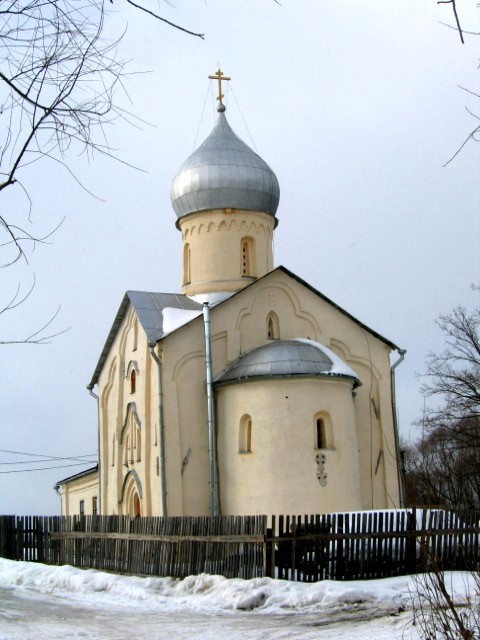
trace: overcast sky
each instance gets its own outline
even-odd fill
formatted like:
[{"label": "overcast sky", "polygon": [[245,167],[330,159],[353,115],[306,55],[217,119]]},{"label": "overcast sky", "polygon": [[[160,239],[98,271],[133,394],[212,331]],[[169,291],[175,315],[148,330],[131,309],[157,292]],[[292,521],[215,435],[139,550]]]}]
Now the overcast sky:
[{"label": "overcast sky", "polygon": [[[20,264],[2,272],[1,303],[9,300],[19,280],[26,291],[34,273],[37,285],[31,299],[15,311],[0,316],[0,339],[22,339],[39,327],[62,305],[54,329],[71,328],[48,345],[1,346],[1,449],[62,457],[97,453],[97,406],[85,390],[126,289],[174,292],[181,288],[181,238],[169,200],[171,180],[182,163],[214,126],[214,88],[207,77],[220,66],[232,79],[227,95],[227,116],[233,129],[269,163],[279,178],[281,193],[274,252],[275,266],[284,265],[363,322],[409,352],[396,372],[401,435],[408,436],[412,421],[421,416],[423,400],[417,389],[427,353],[442,350],[443,340],[434,320],[460,303],[472,309],[479,301],[469,285],[480,282],[479,238],[480,144],[469,144],[451,165],[442,167],[476,124],[464,107],[478,111],[478,102],[457,85],[478,91],[479,37],[467,36],[463,46],[456,32],[439,22],[453,23],[450,6],[430,0],[282,0],[280,6],[272,0],[178,0],[173,7],[162,1],[158,10],[168,19],[205,34],[205,41],[186,35],[115,1],[108,22],[113,34],[129,25],[119,53],[136,72],[126,83],[129,98],[118,96],[124,106],[148,123],[135,128],[120,121],[108,131],[109,141],[122,157],[143,172],[97,156],[93,161],[72,157],[69,164],[79,179],[97,198],[87,195],[61,166],[47,160],[22,174],[33,204],[31,230],[46,233],[67,216],[50,245],[42,245],[29,255],[29,267]],[[59,514],[60,502],[52,488],[56,481],[84,469],[80,466],[24,473],[5,473],[22,467],[3,464],[29,458],[0,452],[0,513]],[[19,188],[2,193],[2,210],[14,211],[19,222],[29,213],[26,197]],[[464,29],[480,32],[476,1],[456,0]]]}]

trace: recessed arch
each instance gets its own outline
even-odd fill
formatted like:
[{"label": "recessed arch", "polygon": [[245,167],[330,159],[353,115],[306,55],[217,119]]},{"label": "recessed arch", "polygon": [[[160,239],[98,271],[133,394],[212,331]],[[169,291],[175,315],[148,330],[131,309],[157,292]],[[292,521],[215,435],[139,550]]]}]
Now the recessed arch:
[{"label": "recessed arch", "polygon": [[252,453],[252,418],[249,414],[245,414],[240,418],[239,429],[239,453]]},{"label": "recessed arch", "polygon": [[267,316],[266,321],[267,338],[270,340],[280,340],[280,328],[279,321],[278,317],[276,313],[272,311],[270,311]]},{"label": "recessed arch", "polygon": [[324,411],[320,411],[315,414],[313,422],[314,440],[314,449],[320,450],[325,449],[334,449],[334,441],[333,428],[330,414]]},{"label": "recessed arch", "polygon": [[138,517],[142,515],[142,501],[143,495],[141,481],[134,469],[128,472],[123,481],[120,499],[118,503],[122,505],[121,511],[126,515],[129,515],[133,517]]},{"label": "recessed arch", "polygon": [[126,432],[129,421],[130,414],[132,417],[132,419],[138,429],[141,430],[141,422],[138,415],[136,407],[136,403],[133,401],[127,404],[126,412],[124,421],[120,435],[120,444],[123,444],[124,436]]}]

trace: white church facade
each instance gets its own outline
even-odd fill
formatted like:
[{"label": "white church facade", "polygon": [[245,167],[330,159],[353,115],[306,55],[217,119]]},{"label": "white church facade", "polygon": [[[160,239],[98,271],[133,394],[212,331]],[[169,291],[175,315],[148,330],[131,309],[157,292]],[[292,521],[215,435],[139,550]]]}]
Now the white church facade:
[{"label": "white church facade", "polygon": [[399,507],[401,503],[394,393],[394,369],[405,353],[399,347],[367,327],[287,269],[273,266],[273,235],[280,192],[277,178],[268,165],[234,134],[227,121],[220,92],[217,123],[204,143],[186,160],[173,180],[171,198],[182,240],[182,293],[126,292],[88,387],[98,398],[98,467],[59,481],[63,514],[123,514],[153,516],[322,513],[337,511]]}]

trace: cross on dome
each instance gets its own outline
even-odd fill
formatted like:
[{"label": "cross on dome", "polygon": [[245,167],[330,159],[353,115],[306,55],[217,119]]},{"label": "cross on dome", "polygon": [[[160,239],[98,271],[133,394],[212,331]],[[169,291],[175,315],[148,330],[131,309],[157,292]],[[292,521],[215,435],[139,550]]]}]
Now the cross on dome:
[{"label": "cross on dome", "polygon": [[220,111],[224,111],[219,107],[224,107],[222,100],[224,96],[222,92],[222,81],[230,81],[231,79],[230,77],[224,76],[223,72],[219,69],[212,75],[208,75],[209,79],[218,80],[218,92],[217,101],[219,102],[218,109]]}]

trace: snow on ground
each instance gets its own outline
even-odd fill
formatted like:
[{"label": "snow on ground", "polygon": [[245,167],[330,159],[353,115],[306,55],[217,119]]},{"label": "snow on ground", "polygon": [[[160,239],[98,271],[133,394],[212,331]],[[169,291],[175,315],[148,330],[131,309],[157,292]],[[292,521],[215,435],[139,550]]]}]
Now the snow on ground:
[{"label": "snow on ground", "polygon": [[[76,638],[84,640],[141,637],[146,639],[171,640],[191,638],[219,639],[304,639],[353,638],[357,640],[418,639],[412,622],[412,606],[411,595],[415,589],[413,579],[406,577],[367,581],[343,582],[326,581],[310,584],[304,584],[264,578],[249,580],[231,579],[203,574],[182,579],[123,576],[65,566],[59,567],[0,559],[0,640]],[[448,575],[460,597],[465,591],[466,574],[457,573]]]}]

